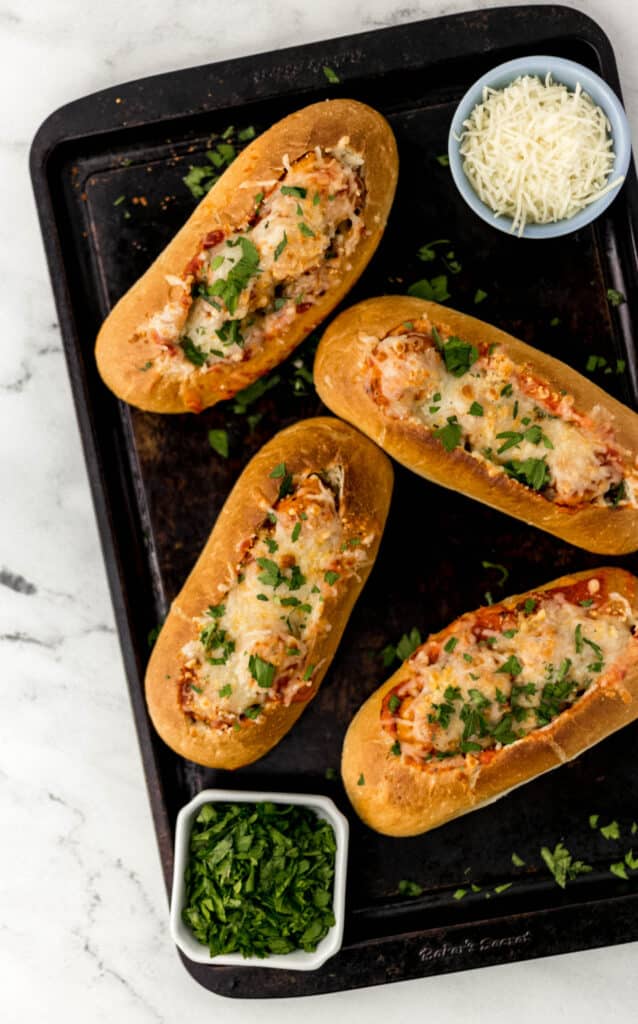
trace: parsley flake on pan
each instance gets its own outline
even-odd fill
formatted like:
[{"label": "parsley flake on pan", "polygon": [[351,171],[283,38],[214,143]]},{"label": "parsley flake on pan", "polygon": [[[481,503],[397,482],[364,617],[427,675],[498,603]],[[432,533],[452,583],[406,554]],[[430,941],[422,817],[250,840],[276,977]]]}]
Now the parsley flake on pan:
[{"label": "parsley flake on pan", "polygon": [[228,434],[225,429],[211,429],[208,433],[208,438],[211,448],[224,458],[227,458],[229,454],[229,445]]},{"label": "parsley flake on pan", "polygon": [[421,279],[410,285],[407,291],[410,296],[416,297],[432,301],[441,302],[445,301],[450,298],[450,294],[448,290],[448,280],[446,275],[438,275],[430,279]]},{"label": "parsley flake on pan", "polygon": [[412,897],[417,897],[421,895],[423,891],[423,887],[414,881],[403,879],[398,882],[398,890],[401,895]]},{"label": "parsley flake on pan", "polygon": [[581,874],[592,872],[592,867],[579,860],[574,861],[572,855],[560,841],[551,852],[545,845],[541,849],[541,856],[559,886],[564,889],[568,880],[572,880]]}]

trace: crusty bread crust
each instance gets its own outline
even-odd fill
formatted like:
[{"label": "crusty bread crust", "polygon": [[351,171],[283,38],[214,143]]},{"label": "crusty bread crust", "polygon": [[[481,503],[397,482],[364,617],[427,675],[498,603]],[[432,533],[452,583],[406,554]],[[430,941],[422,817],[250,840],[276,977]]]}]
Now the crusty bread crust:
[{"label": "crusty bread crust", "polygon": [[[173,604],[154,647],[146,675],[146,698],[152,721],[163,740],[179,754],[201,764],[230,770],[248,764],[265,754],[286,734],[315,694],[335,652],[352,609],[375,561],[389,507],[393,477],[390,461],[375,445],[354,429],[336,419],[325,417],[304,420],[278,433],[249,462],[234,487],[193,570]],[[239,731],[214,729],[184,713],[178,699],[183,646],[195,637],[194,621],[211,604],[218,603],[226,587],[236,578],[237,566],[243,554],[245,542],[259,530],[277,497],[280,481],[269,476],[275,466],[283,462],[293,477],[337,464],[344,466],[343,483],[339,512],[348,536],[372,536],[367,559],[358,569],[357,574],[337,582],[325,600],[323,621],[328,626],[315,637],[308,650],[307,663],[318,665],[307,699],[288,705],[267,702],[257,720],[243,720]]]},{"label": "crusty bread crust", "polygon": [[[638,638],[633,636],[622,655],[579,700],[550,723],[511,745],[504,747],[487,763],[466,771],[454,768],[433,771],[403,762],[402,758],[389,754],[387,733],[383,732],[380,718],[384,696],[411,675],[409,658],[361,707],[347,731],[343,748],[341,771],[345,789],[357,813],[373,829],[391,836],[411,836],[427,831],[493,801],[525,782],[572,759],[613,732],[638,717]],[[626,598],[634,610],[638,610],[638,580],[624,569],[601,568],[562,577],[534,590],[536,594],[591,578],[606,579],[605,588]],[[497,607],[512,608],[526,598],[526,594],[509,597]],[[438,640],[449,628],[429,639]]]},{"label": "crusty bread crust", "polygon": [[558,360],[477,319],[432,302],[405,296],[387,296],[364,301],[341,314],[327,329],[317,351],[314,374],[317,391],[330,410],[362,430],[401,463],[429,480],[459,491],[589,551],[604,554],[620,554],[638,550],[638,510],[627,506],[619,508],[594,507],[570,508],[553,504],[535,491],[521,486],[504,473],[490,477],[483,464],[459,447],[448,453],[428,429],[388,417],[366,388],[362,378],[362,369],[368,350],[361,336],[383,337],[402,323],[427,315],[434,323],[445,325],[453,333],[474,344],[495,343],[518,364],[527,364],[559,391],[562,387],[574,396],[576,408],[587,411],[598,405],[610,414],[618,443],[638,456],[638,415],[586,378]]},{"label": "crusty bread crust", "polygon": [[[351,288],[369,262],[383,234],[395,192],[398,173],[398,157],[394,136],[384,117],[366,105],[346,98],[315,103],[281,120],[243,150],[193,212],[189,219],[142,277],[118,302],[101,328],[96,342],[96,359],[102,379],[118,397],[145,410],[166,413],[198,411],[230,397],[279,364],[326,317]],[[194,368],[187,376],[165,375],[153,364],[143,373],[139,369],[157,357],[157,344],[137,332],[143,324],[169,302],[172,290],[165,275],[182,275],[209,232],[220,229],[228,233],[245,223],[254,210],[254,196],[260,187],[241,187],[247,183],[277,179],[283,174],[286,155],[291,163],[316,147],[331,148],[347,135],[353,149],[364,156],[365,201],[362,214],[365,230],[338,284],[330,289],[309,309],[296,315],[289,328],[254,351],[244,361],[233,364],[218,363],[209,368]]]}]

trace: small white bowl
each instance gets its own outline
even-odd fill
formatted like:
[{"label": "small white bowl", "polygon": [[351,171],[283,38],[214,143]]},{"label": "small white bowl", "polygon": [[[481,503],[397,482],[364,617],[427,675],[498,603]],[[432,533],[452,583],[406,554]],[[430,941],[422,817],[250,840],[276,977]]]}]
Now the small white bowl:
[{"label": "small white bowl", "polygon": [[[190,960],[203,964],[275,968],[302,971],[316,969],[341,949],[345,914],[345,894],[349,829],[348,822],[329,797],[317,795],[208,789],[201,792],[180,810],[176,824],[174,867],[170,914],[170,932],[175,943]],[[265,958],[244,958],[239,952],[211,957],[207,948],[197,940],[182,919],[185,891],[184,875],[188,859],[190,837],[193,823],[202,805],[216,802],[239,803],[257,803],[266,802],[302,805],[314,811],[318,817],[327,821],[333,826],[336,842],[333,900],[334,924],[312,954],[299,949],[287,954],[273,954]]]}]

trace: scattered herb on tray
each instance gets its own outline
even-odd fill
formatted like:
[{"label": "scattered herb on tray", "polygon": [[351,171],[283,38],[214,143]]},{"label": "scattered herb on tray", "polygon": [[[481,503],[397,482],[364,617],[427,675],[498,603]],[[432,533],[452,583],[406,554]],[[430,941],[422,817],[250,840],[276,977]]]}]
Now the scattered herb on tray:
[{"label": "scattered herb on tray", "polygon": [[226,168],[235,158],[237,154],[245,144],[255,138],[257,133],[253,126],[248,126],[238,131],[236,135],[234,126],[229,126],[219,135],[212,136],[210,142],[211,148],[206,151],[207,164],[198,165],[190,165],[188,173],[182,179],[194,198],[201,199],[212,187]]},{"label": "scattered herb on tray", "polygon": [[411,880],[401,879],[398,884],[398,890],[400,895],[411,897],[413,898],[421,895],[423,891],[423,887],[417,883]]},{"label": "scattered herb on tray", "polygon": [[450,294],[448,290],[448,280],[446,275],[438,275],[430,279],[423,278],[410,285],[407,290],[409,295],[415,297],[437,302],[443,302],[450,298]]},{"label": "scattered herb on tray", "polygon": [[592,867],[579,860],[575,860],[563,844],[559,841],[552,852],[545,845],[541,849],[541,856],[552,874],[557,884],[564,889],[568,880],[572,880],[581,874],[592,872]]},{"label": "scattered herb on tray", "polygon": [[206,804],[201,808],[192,829],[185,879],[186,884],[183,919],[198,940],[209,948],[212,957],[238,951],[245,957],[263,958],[273,954],[285,954],[299,948],[311,953],[335,922],[332,906],[336,843],[332,826],[307,807],[264,802],[255,804]]},{"label": "scattered herb on tray", "polygon": [[323,66],[322,70],[326,79],[329,84],[340,84],[340,79],[336,72],[332,68],[328,66]]},{"label": "scattered herb on tray", "polygon": [[608,288],[606,293],[608,300],[611,306],[618,307],[626,301],[624,294],[617,290],[612,288]]},{"label": "scattered herb on tray", "polygon": [[211,448],[220,455],[225,458],[227,458],[229,454],[229,443],[228,434],[225,429],[211,429],[208,433],[208,438]]},{"label": "scattered herb on tray", "polygon": [[384,668],[390,667],[396,658],[402,661],[406,660],[420,645],[422,641],[420,632],[415,626],[409,632],[403,635],[396,645],[392,644],[386,645],[380,653]]}]

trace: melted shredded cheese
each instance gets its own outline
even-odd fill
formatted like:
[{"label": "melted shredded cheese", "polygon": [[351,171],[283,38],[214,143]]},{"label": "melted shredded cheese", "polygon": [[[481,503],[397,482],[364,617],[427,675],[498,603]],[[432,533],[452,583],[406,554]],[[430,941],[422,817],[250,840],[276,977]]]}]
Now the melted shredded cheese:
[{"label": "melted shredded cheese", "polygon": [[501,612],[496,629],[483,626],[471,616],[465,616],[449,629],[449,637],[438,648],[426,643],[411,657],[411,677],[397,688],[391,719],[385,718],[384,725],[398,740],[401,754],[435,765],[462,765],[466,755],[503,747],[548,724],[559,714],[578,700],[606,674],[631,640],[636,618],[627,599],[613,592],[597,607],[592,586],[586,608],[560,592],[529,600],[516,612]]},{"label": "melted shredded cheese", "polygon": [[[500,348],[479,350],[453,338],[467,358],[466,365],[449,373],[439,345],[435,344],[432,325],[425,317],[406,332],[394,331],[382,340],[369,336],[363,338],[369,353],[366,364],[374,398],[392,418],[408,418],[428,428],[450,450],[459,447],[483,465],[490,476],[506,473],[521,486],[527,486],[516,469],[527,469],[534,482],[534,466],[538,475],[535,489],[551,502],[572,506],[591,504],[606,506],[636,505],[635,493],[638,475],[630,454],[617,446],[610,417],[598,405],[586,416],[574,408],[573,396],[555,393],[545,381],[532,375],[528,367],[516,365]],[[450,335],[441,325],[436,333],[444,352]]]},{"label": "melted shredded cheese", "polygon": [[[315,304],[339,278],[365,230],[361,210],[363,201],[362,158],[348,147],[347,137],[329,152],[312,151],[291,164],[286,154],[282,159],[285,175],[274,183],[251,182],[258,201],[250,224],[230,233],[216,232],[220,239],[203,247],[193,260],[184,281],[172,275],[166,281],[184,290],[148,320],[142,330],[163,348],[163,373],[182,376],[192,373],[196,365],[205,369],[218,363],[236,363],[245,359],[251,350],[287,329],[297,314]],[[255,263],[245,275],[229,309],[226,297],[215,293],[244,258],[243,242],[248,243]]]},{"label": "melted shredded cheese", "polygon": [[[187,713],[218,728],[229,728],[250,709],[249,717],[256,718],[265,702],[276,700],[287,704],[308,695],[318,664],[309,663],[313,643],[320,634],[331,630],[324,613],[324,601],[365,562],[371,537],[354,537],[349,534],[338,510],[344,469],[336,465],[326,475],[311,474],[297,482],[293,492],[278,501],[239,565],[236,580],[213,597],[217,603],[193,622],[196,637],[183,648],[184,666],[181,682],[181,703]],[[207,631],[214,630],[215,641],[206,643]]]},{"label": "melted shredded cheese", "polygon": [[615,158],[607,116],[578,85],[573,91],[558,83],[548,74],[544,81],[534,76],[520,76],[504,89],[484,88],[482,102],[477,104],[464,122],[460,148],[465,173],[479,197],[495,214],[512,218],[511,230],[521,236],[527,223],[548,224],[571,217],[622,183],[622,177],[609,181]]}]

